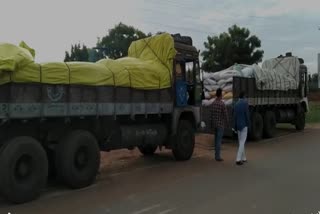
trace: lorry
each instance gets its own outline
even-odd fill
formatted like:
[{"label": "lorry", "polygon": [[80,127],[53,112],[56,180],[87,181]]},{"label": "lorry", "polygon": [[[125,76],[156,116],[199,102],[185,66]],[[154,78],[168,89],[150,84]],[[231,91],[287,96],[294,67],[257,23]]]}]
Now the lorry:
[{"label": "lorry", "polygon": [[[245,77],[237,75],[233,76],[231,93],[233,94],[233,99],[231,105],[226,105],[229,120],[225,132],[225,137],[234,137],[234,131],[233,130],[234,126],[233,108],[238,99],[241,92],[244,92],[249,105],[250,119],[250,124],[248,136],[250,140],[257,141],[263,138],[271,138],[275,136],[276,128],[276,124],[285,123],[293,124],[297,130],[302,131],[305,127],[305,122],[306,114],[309,108],[308,101],[308,71],[303,59],[292,56],[292,53],[288,53],[284,56],[281,56],[267,61],[266,65],[269,63],[266,73],[275,72],[275,74],[281,70],[291,77],[292,73],[296,73],[294,82],[284,82],[283,76],[276,75],[275,77],[271,75],[267,77],[268,88],[261,82],[259,82],[255,76]],[[213,110],[211,106],[202,107],[202,117],[206,127],[202,130],[208,133],[212,132],[214,126],[211,115]],[[286,63],[286,65],[281,65],[282,61]],[[291,61],[291,65],[287,63]],[[285,83],[288,85],[285,87]]]},{"label": "lorry", "polygon": [[91,86],[80,84],[48,84],[40,77],[39,82],[8,81],[0,86],[0,195],[13,203],[22,203],[36,199],[45,187],[50,173],[60,182],[73,189],[82,188],[90,185],[95,181],[99,168],[101,151],[106,152],[121,149],[133,149],[137,147],[143,155],[151,155],[159,148],[171,149],[176,160],[181,161],[190,159],[193,153],[195,142],[195,131],[199,127],[201,116],[200,112],[202,87],[200,77],[199,53],[192,43],[192,38],[176,34],[170,36],[174,43],[175,55],[171,62],[170,87],[156,90],[147,90],[128,87],[106,86]]}]

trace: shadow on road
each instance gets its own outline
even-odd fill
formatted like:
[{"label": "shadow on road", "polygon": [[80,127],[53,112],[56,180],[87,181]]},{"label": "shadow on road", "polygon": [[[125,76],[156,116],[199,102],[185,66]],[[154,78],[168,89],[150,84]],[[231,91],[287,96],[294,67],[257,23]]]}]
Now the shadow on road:
[{"label": "shadow on road", "polygon": [[[167,168],[163,166],[176,166],[180,164],[186,164],[186,162],[176,162],[170,150],[159,150],[152,156],[144,156],[136,149],[134,150],[121,150],[109,152],[101,152],[101,165],[98,177],[96,183],[104,182],[109,186],[108,182],[116,179],[118,175],[126,175],[124,177],[128,177],[132,173],[141,170],[149,170],[154,171],[158,167]],[[198,135],[196,139],[196,146],[193,158],[202,157],[206,160],[210,160],[213,159],[213,155],[212,150],[214,149],[213,144],[213,135]],[[48,181],[48,186],[41,195],[40,200],[50,197],[58,196],[64,193],[74,192],[76,190],[71,190],[52,179]],[[232,159],[234,155],[234,152],[237,146],[237,139],[225,138],[224,143],[223,151],[227,159]],[[298,132],[291,126],[280,126],[277,130],[277,137],[289,135]],[[10,208],[16,205],[8,202],[4,199],[0,197],[0,208]],[[262,142],[252,142],[253,144],[251,148],[252,151],[264,149]],[[308,129],[319,129],[320,126],[315,126],[309,127],[308,125]],[[256,152],[251,152],[253,158]],[[264,145],[269,148],[271,146]]]}]

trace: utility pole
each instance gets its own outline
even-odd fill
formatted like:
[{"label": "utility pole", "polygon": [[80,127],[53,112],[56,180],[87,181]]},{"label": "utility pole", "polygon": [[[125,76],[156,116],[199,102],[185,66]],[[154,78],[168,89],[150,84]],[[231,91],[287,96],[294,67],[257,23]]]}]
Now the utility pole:
[{"label": "utility pole", "polygon": [[[318,87],[320,90],[320,53],[318,53]],[[318,26],[318,30],[320,31],[320,26]]]},{"label": "utility pole", "polygon": [[320,88],[320,53],[318,53],[318,88]]}]

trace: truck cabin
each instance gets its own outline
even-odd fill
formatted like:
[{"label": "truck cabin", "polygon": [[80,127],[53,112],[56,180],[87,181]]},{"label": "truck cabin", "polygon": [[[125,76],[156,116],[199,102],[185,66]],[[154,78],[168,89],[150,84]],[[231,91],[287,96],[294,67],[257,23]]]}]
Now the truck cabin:
[{"label": "truck cabin", "polygon": [[200,77],[199,53],[196,48],[192,44],[192,39],[189,37],[183,37],[174,35],[175,44],[175,48],[177,52],[176,56],[174,60],[174,72],[173,79],[174,77],[175,100],[175,104],[177,107],[192,106],[197,106],[201,104],[201,93],[202,93]]}]

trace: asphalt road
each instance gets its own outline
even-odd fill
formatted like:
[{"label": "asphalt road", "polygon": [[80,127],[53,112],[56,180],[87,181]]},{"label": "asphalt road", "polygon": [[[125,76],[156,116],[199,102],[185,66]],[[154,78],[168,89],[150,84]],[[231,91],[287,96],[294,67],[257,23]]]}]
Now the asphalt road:
[{"label": "asphalt road", "polygon": [[63,187],[53,184],[42,194],[41,198],[32,202],[20,205],[12,205],[0,199],[0,214],[10,213],[14,214],[63,213],[80,214],[84,213],[101,214],[117,213],[126,214],[170,214],[181,213],[185,214],[210,213],[229,214],[233,213],[256,214],[310,214],[320,212],[320,129],[308,128],[305,132],[297,133],[290,131],[282,131],[279,137],[271,140],[246,144],[248,163],[243,166],[236,166],[234,162],[237,147],[236,143],[228,142],[223,145],[223,163],[214,162],[210,137],[200,137],[198,145],[192,160],[185,162],[175,162],[169,152],[163,151],[151,158],[145,158],[136,152],[123,151],[114,156],[107,154],[98,179],[95,184],[85,189],[71,191]]}]

